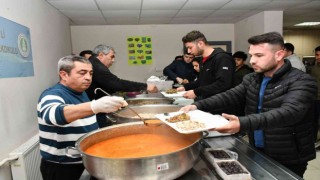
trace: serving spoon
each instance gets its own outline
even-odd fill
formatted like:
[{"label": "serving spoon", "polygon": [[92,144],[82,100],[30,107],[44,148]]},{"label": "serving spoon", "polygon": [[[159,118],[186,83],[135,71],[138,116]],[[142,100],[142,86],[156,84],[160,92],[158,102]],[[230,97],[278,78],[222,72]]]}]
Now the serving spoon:
[{"label": "serving spoon", "polygon": [[[154,127],[162,125],[162,124],[161,120],[157,119],[143,119],[137,112],[127,105],[126,107],[123,107],[128,109],[133,113],[147,126],[152,126]],[[100,88],[96,88],[94,91],[95,95],[98,89],[99,90],[108,96],[112,96],[111,95],[102,89]],[[116,114],[118,113],[112,112]]]}]

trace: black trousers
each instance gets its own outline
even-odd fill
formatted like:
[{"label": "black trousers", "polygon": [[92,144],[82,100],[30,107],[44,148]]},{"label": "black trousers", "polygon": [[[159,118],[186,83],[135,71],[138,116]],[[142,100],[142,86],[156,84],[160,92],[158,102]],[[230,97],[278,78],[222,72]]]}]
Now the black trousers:
[{"label": "black trousers", "polygon": [[41,161],[40,169],[43,179],[44,180],[79,180],[84,170],[84,168],[83,164],[62,164],[50,162],[43,159]]}]

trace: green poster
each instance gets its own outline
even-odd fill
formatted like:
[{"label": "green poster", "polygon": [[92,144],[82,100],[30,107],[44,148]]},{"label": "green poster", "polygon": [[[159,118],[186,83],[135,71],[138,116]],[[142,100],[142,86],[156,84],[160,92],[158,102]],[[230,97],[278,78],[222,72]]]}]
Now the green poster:
[{"label": "green poster", "polygon": [[150,36],[131,36],[127,38],[128,56],[128,64],[131,65],[137,65],[152,64],[152,41]]}]

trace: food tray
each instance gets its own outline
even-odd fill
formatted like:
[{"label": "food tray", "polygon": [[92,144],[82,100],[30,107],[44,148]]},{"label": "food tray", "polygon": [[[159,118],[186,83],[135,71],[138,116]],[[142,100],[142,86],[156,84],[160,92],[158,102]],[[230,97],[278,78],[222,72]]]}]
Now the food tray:
[{"label": "food tray", "polygon": [[226,149],[220,148],[206,148],[204,153],[208,160],[212,163],[216,162],[214,161],[225,160],[232,160],[232,159],[236,160],[238,159],[238,155],[237,153]]},{"label": "food tray", "polygon": [[252,180],[250,172],[239,162],[236,160],[220,160],[222,161],[217,161],[217,162],[213,164],[215,168],[216,171],[222,179],[227,180]]},{"label": "food tray", "polygon": [[204,154],[208,160],[214,167],[216,171],[222,179],[227,180],[248,180],[252,179],[250,173],[241,163],[237,161],[238,157],[237,153],[226,149],[220,148],[212,149],[214,148],[207,148],[204,150]]},{"label": "food tray", "polygon": [[[193,110],[195,111],[190,111],[187,113],[190,117],[191,121],[197,121],[200,123],[204,123],[204,127],[200,128],[192,129],[188,130],[184,130],[178,127],[177,123],[179,123],[181,122],[171,123],[166,120],[174,116],[178,115],[182,113],[181,111],[169,113],[157,114],[154,116],[159,119],[180,133],[187,134],[199,132],[204,131],[215,128],[216,127],[222,126],[228,123],[228,120],[223,117],[219,115],[213,115],[209,113],[201,111],[202,110]],[[188,122],[186,121],[181,121],[184,122]]]},{"label": "food tray", "polygon": [[183,93],[184,94],[187,92],[185,91],[180,91],[176,93],[170,94],[169,94],[164,91],[162,91],[161,94],[166,97],[170,98],[179,97],[183,97]]}]

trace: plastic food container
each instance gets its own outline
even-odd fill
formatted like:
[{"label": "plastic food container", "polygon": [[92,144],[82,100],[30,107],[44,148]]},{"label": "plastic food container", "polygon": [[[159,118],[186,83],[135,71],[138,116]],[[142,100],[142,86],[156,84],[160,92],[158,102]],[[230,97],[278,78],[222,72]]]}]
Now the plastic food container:
[{"label": "plastic food container", "polygon": [[173,82],[174,81],[147,81],[147,84],[151,84],[156,85],[159,91],[165,91],[172,88]]},{"label": "plastic food container", "polygon": [[207,158],[212,165],[214,166],[216,171],[219,175],[219,176],[225,180],[252,180],[251,175],[249,171],[239,162],[237,161],[238,157],[238,154],[232,151],[221,148],[216,149],[210,148],[206,148],[204,153]]}]

